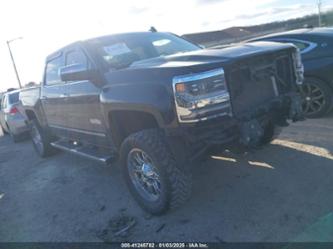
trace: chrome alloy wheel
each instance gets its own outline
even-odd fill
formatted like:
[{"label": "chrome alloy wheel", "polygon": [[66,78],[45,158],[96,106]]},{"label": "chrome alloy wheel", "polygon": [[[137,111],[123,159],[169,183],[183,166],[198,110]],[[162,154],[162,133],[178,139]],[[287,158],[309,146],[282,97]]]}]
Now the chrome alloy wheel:
[{"label": "chrome alloy wheel", "polygon": [[304,114],[309,115],[311,115],[319,112],[325,107],[326,103],[325,95],[321,88],[313,84],[309,83],[305,83],[300,87],[300,91],[302,96],[302,107]]},{"label": "chrome alloy wheel", "polygon": [[127,165],[130,177],[133,184],[138,193],[145,199],[149,201],[154,202],[158,200],[160,196],[161,192],[161,183],[159,173],[157,169],[154,165],[151,159],[143,150],[137,148],[133,148],[129,153],[127,157]]}]

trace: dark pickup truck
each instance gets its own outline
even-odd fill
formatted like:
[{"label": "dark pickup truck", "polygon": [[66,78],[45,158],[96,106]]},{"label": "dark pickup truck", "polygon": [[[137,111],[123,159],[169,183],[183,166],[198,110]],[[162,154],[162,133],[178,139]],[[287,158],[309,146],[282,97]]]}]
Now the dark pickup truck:
[{"label": "dark pickup truck", "polygon": [[59,50],[47,57],[43,82],[40,88],[23,90],[20,97],[24,111],[31,126],[31,134],[34,147],[41,157],[49,156],[55,148],[63,150],[108,164],[119,159],[125,179],[133,196],[144,209],[153,214],[160,214],[181,204],[191,195],[191,165],[213,148],[222,150],[237,146],[244,148],[261,146],[271,141],[279,128],[288,125],[288,120],[296,121],[302,119],[300,97],[297,92],[298,85],[302,84],[303,70],[298,50],[293,45],[267,42],[258,42],[221,49],[203,49],[173,34],[156,32],[141,32],[106,36],[73,43]]}]

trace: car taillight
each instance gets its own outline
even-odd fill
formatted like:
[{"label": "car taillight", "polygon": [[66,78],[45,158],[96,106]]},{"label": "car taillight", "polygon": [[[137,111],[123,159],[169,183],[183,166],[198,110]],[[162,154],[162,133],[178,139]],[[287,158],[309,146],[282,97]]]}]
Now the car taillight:
[{"label": "car taillight", "polygon": [[19,112],[17,108],[15,107],[14,107],[10,109],[9,114],[15,114]]}]

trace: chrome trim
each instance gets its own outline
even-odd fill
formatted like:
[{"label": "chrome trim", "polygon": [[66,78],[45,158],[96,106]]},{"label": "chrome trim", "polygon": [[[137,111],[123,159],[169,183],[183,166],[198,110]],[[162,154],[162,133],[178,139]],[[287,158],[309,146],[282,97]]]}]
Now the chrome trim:
[{"label": "chrome trim", "polygon": [[137,192],[145,199],[149,201],[156,201],[160,198],[161,194],[161,177],[158,171],[152,160],[147,153],[142,150],[137,148],[133,148],[127,155],[127,168],[129,173],[130,179],[134,186]]},{"label": "chrome trim", "polygon": [[108,164],[108,161],[111,159],[104,157],[99,157],[82,152],[78,149],[74,148],[69,148],[56,142],[53,142],[49,144],[53,145],[52,146],[58,149],[66,151],[70,153],[71,153],[93,160],[106,164]]},{"label": "chrome trim", "polygon": [[301,54],[299,49],[297,47],[294,52],[292,54],[293,63],[294,67],[294,71],[296,79],[296,84],[298,85],[302,85],[304,80],[304,67],[301,58]]},{"label": "chrome trim", "polygon": [[96,132],[87,131],[73,128],[64,127],[56,125],[48,125],[52,128],[60,129],[65,130],[81,133],[88,135],[92,135],[102,137],[106,137],[106,134],[102,133]]},{"label": "chrome trim", "polygon": [[[220,114],[216,114],[212,116],[209,116],[197,119],[186,120],[182,119],[182,116],[187,116],[192,114],[194,111],[189,108],[182,107],[178,105],[177,100],[176,84],[181,83],[185,83],[208,78],[220,75],[224,76],[224,72],[223,68],[219,68],[212,70],[208,71],[199,73],[191,74],[176,76],[173,79],[173,84],[174,98],[178,120],[178,121],[182,123],[191,123],[209,119],[218,116],[224,115],[228,115],[228,113],[224,112]],[[199,96],[196,102],[196,108],[203,108],[209,105],[224,103],[230,101],[230,96],[228,90],[222,90],[223,91],[218,91]],[[230,107],[231,109],[231,104]],[[227,89],[227,85],[226,88]]]},{"label": "chrome trim", "polygon": [[275,96],[278,97],[279,95],[279,93],[275,77],[273,76],[271,76],[271,81],[272,83]]},{"label": "chrome trim", "polygon": [[217,104],[229,101],[230,100],[230,96],[228,92],[225,90],[223,91],[219,91],[213,94],[208,95],[204,95],[204,97],[199,99],[198,98],[197,108],[202,108],[208,105],[215,104]]},{"label": "chrome trim", "polygon": [[224,70],[221,68],[217,69],[216,69],[200,73],[195,73],[195,74],[175,76],[173,79],[173,84],[175,87],[175,84],[180,83],[185,83],[191,81],[199,80],[207,78],[216,76],[222,74],[220,75],[224,75]]}]

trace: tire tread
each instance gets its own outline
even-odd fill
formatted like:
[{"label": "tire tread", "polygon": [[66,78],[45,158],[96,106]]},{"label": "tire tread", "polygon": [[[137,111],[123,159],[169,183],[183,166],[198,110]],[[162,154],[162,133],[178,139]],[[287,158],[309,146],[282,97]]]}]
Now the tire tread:
[{"label": "tire tread", "polygon": [[169,209],[173,209],[177,208],[187,201],[191,195],[192,179],[190,171],[180,165],[176,161],[172,154],[163,131],[158,129],[152,129],[148,130],[145,130],[131,135],[125,140],[124,144],[134,144],[138,141],[147,145],[151,150],[154,155],[158,155],[162,167],[165,169],[170,188],[168,202],[164,208],[156,213],[163,213]]}]

